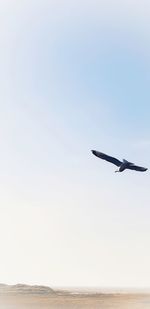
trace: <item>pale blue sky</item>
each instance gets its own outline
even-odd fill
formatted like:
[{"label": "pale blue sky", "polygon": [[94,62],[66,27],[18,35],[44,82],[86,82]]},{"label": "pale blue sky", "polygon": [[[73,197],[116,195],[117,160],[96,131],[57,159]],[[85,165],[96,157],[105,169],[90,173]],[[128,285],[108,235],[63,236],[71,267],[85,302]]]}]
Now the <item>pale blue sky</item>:
[{"label": "pale blue sky", "polygon": [[150,286],[150,248],[149,172],[141,174],[128,171],[119,175],[114,173],[114,167],[91,156],[90,149],[96,149],[114,155],[121,159],[125,158],[148,167],[150,160],[150,128],[149,117],[150,113],[149,94],[150,45],[149,30],[150,6],[149,1],[110,1],[55,1],[29,1],[5,0],[0,3],[0,62],[1,66],[0,135],[1,145],[0,158],[1,165],[0,182],[1,186],[0,203],[0,240],[1,246],[0,269],[1,281],[8,283],[22,282],[63,286]]}]

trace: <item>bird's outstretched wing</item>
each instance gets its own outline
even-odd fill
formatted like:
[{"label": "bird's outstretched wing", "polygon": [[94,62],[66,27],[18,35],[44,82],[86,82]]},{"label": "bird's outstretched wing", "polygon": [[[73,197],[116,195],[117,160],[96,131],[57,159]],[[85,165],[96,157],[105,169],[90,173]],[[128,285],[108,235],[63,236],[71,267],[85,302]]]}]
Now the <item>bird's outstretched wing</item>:
[{"label": "bird's outstretched wing", "polygon": [[133,165],[130,165],[126,168],[128,169],[137,171],[144,172],[148,170],[148,168],[143,167],[132,164]]},{"label": "bird's outstretched wing", "polygon": [[114,164],[119,167],[122,163],[122,162],[115,158],[107,155],[101,152],[94,150],[92,150],[92,152],[93,154],[101,159],[102,159]]}]

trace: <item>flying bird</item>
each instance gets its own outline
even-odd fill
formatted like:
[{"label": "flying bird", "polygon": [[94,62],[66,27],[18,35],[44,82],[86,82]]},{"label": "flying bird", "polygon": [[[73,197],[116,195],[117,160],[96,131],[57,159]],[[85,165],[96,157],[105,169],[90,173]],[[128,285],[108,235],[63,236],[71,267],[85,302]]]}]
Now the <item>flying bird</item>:
[{"label": "flying bird", "polygon": [[128,161],[124,159],[122,160],[124,161],[121,161],[115,158],[101,152],[94,150],[92,150],[92,152],[93,154],[101,159],[102,159],[114,164],[114,165],[118,166],[119,169],[114,172],[122,172],[126,169],[134,170],[137,171],[144,172],[148,170],[148,168],[143,167],[135,165],[135,164]]}]

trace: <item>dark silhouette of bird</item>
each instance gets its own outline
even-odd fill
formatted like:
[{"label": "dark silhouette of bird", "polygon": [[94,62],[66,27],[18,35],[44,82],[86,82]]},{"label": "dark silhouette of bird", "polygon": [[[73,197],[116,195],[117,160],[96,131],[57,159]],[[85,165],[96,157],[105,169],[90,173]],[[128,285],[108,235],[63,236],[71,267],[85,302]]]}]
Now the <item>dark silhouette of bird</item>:
[{"label": "dark silhouette of bird", "polygon": [[144,172],[148,170],[148,168],[143,167],[135,165],[135,164],[128,161],[124,159],[122,160],[124,161],[121,161],[115,158],[101,152],[94,150],[92,150],[92,153],[99,158],[107,161],[114,164],[115,165],[119,167],[119,169],[114,172],[122,172],[126,169],[133,170],[137,171]]}]

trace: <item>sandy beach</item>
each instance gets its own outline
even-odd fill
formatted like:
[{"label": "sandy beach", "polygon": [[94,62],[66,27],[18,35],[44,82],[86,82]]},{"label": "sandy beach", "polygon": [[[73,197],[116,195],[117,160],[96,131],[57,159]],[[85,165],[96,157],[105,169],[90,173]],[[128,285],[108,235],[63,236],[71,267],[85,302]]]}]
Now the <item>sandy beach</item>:
[{"label": "sandy beach", "polygon": [[110,308],[115,309],[150,309],[150,296],[144,295],[130,295],[122,296],[124,295],[116,296],[109,296],[105,295],[105,296],[98,295],[90,296],[86,295],[74,296],[49,296],[51,297],[43,296],[22,296],[16,295],[14,296],[0,296],[0,308],[7,309],[24,309],[29,308],[33,309],[37,308],[46,309],[50,308],[57,309],[76,309],[81,308],[81,309],[85,308],[90,309],[106,309]]},{"label": "sandy beach", "polygon": [[5,309],[24,309],[28,308],[31,309],[40,308],[46,309],[50,308],[57,309],[79,309],[77,308],[86,309],[110,309],[150,309],[150,294],[143,293],[135,294],[128,293],[114,294],[93,294],[72,294],[68,291],[54,291],[47,288],[31,288],[21,289],[19,286],[19,289],[13,288],[13,290],[9,289],[8,293],[5,288],[4,294],[1,291],[0,298],[0,308]]}]

